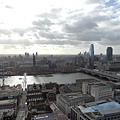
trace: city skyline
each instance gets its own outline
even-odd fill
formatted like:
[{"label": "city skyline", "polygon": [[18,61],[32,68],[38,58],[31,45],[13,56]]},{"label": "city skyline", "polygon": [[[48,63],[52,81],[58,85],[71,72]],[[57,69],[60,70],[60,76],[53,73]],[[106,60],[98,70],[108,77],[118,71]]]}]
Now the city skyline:
[{"label": "city skyline", "polygon": [[90,44],[94,44],[95,48],[94,49],[96,55],[101,53],[106,54],[106,47],[112,47],[114,54],[119,54],[120,48],[120,39],[119,30],[120,26],[119,23],[119,19],[120,11],[119,13],[120,0],[81,0],[83,1],[77,0],[70,0],[69,2],[66,0],[50,0],[52,1],[46,0],[43,1],[39,0],[34,1],[24,0],[0,0],[0,44],[0,54],[23,54],[28,51],[31,54],[37,52],[40,54],[77,54],[80,52],[84,53],[85,51],[89,51]]}]

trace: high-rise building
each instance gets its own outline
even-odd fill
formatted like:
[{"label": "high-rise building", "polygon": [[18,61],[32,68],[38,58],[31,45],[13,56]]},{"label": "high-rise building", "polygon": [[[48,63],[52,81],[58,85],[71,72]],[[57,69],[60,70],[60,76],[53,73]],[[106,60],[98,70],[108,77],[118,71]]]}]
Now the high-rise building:
[{"label": "high-rise building", "polygon": [[106,57],[107,61],[112,61],[113,57],[112,58],[113,54],[113,50],[112,47],[107,47],[107,53]]},{"label": "high-rise building", "polygon": [[35,66],[35,55],[33,53],[33,66]]},{"label": "high-rise building", "polygon": [[38,57],[38,52],[36,52],[36,57]]},{"label": "high-rise building", "polygon": [[92,70],[94,67],[94,45],[92,44],[90,45],[89,54],[89,66]]},{"label": "high-rise building", "polygon": [[29,53],[25,52],[25,58],[29,58]]}]

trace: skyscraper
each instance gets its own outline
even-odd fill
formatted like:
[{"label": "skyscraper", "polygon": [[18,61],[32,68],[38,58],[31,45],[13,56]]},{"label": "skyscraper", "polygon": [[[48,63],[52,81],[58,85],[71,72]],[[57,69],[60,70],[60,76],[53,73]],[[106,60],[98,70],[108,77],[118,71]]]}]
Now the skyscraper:
[{"label": "skyscraper", "polygon": [[112,47],[107,47],[107,49],[106,53],[107,51],[106,56],[107,61],[112,61],[113,59],[112,55],[113,57],[113,51]]},{"label": "skyscraper", "polygon": [[94,45],[92,44],[90,45],[89,54],[89,67],[92,69],[94,69]]},{"label": "skyscraper", "polygon": [[33,66],[35,66],[35,56],[33,52]]}]

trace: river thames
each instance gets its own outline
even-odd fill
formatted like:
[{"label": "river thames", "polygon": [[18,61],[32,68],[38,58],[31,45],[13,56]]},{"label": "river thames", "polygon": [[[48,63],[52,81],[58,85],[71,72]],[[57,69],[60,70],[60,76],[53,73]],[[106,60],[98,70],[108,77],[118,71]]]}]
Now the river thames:
[{"label": "river thames", "polygon": [[[75,83],[76,81],[76,79],[91,78],[96,78],[94,77],[86,74],[80,73],[71,73],[69,74],[53,74],[53,76],[51,77],[47,77],[43,75],[31,76],[26,76],[27,80],[27,84],[34,84],[32,83],[40,84],[52,82],[55,82],[59,84],[66,84]],[[5,79],[5,84],[7,85],[11,85],[22,84],[24,76],[11,76],[6,78]],[[0,79],[0,84],[2,84],[2,79]],[[96,79],[98,79],[97,77]],[[20,78],[22,79],[19,79]]]}]

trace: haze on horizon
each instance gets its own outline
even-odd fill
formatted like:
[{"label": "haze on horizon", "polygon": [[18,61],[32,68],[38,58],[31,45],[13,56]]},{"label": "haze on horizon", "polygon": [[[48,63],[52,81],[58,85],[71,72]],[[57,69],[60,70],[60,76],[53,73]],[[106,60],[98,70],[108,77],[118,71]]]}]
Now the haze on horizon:
[{"label": "haze on horizon", "polygon": [[89,51],[90,44],[94,44],[95,48],[95,54],[106,53],[106,48],[110,46],[113,50],[114,54],[119,54],[120,48],[120,33],[119,35],[120,27],[120,0],[62,0],[7,0],[0,0],[0,54],[23,54],[26,52],[33,53],[37,52],[40,54],[77,54],[80,52]]}]

